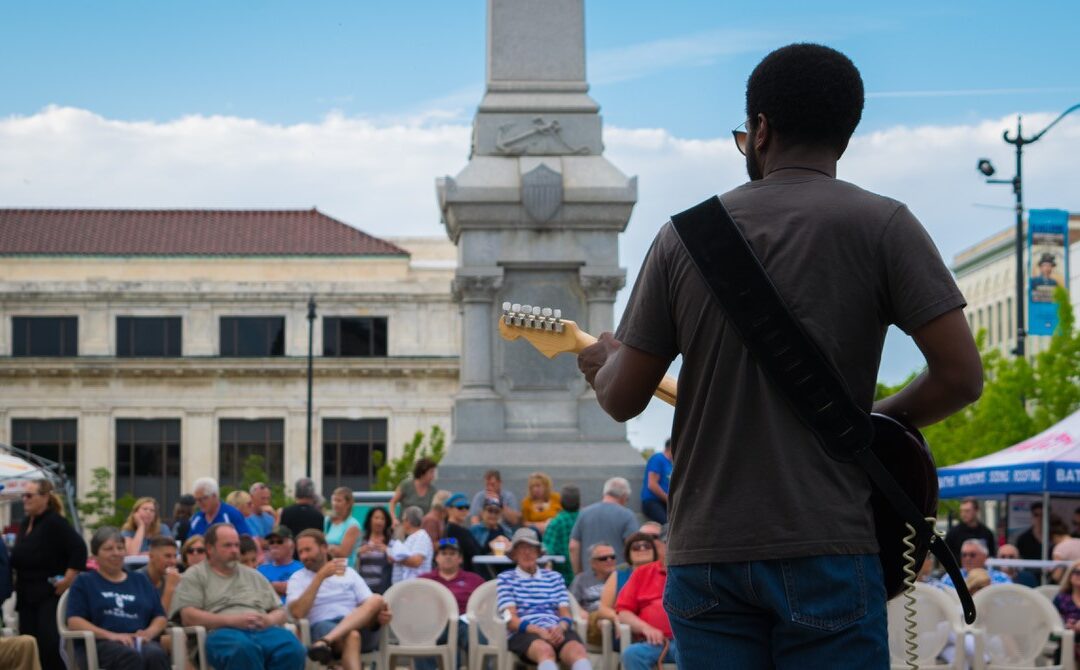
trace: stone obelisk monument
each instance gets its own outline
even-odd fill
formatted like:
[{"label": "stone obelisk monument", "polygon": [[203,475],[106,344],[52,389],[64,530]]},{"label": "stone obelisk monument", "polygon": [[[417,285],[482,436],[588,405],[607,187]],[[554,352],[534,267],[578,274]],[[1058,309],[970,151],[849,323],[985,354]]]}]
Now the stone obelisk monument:
[{"label": "stone obelisk monument", "polygon": [[593,334],[612,329],[615,293],[625,284],[625,271],[618,266],[618,236],[625,228],[636,200],[636,178],[628,178],[604,158],[599,107],[587,94],[583,0],[488,0],[486,91],[475,116],[470,161],[458,175],[436,180],[439,202],[446,231],[459,250],[454,292],[462,311],[461,387],[454,406],[452,444],[439,469],[439,488],[472,492],[483,487],[482,472],[490,467],[502,470],[504,486],[521,496],[527,474],[538,469],[550,474],[557,485],[580,484],[584,502],[599,499],[603,480],[616,475],[626,476],[634,489],[632,504],[636,505],[645,461],[627,443],[625,427],[609,418],[599,406],[569,353],[550,361],[524,341],[503,341],[495,327],[503,301],[556,308]]}]

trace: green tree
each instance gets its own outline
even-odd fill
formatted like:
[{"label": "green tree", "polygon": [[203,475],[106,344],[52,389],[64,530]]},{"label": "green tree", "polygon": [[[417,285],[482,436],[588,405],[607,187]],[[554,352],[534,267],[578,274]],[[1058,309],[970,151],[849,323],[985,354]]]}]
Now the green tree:
[{"label": "green tree", "polygon": [[426,440],[424,431],[417,431],[411,441],[405,443],[402,456],[391,460],[378,468],[374,490],[387,491],[395,490],[400,483],[410,476],[415,462],[421,458],[429,458],[439,463],[445,452],[445,432],[437,425],[433,425]]},{"label": "green tree", "polygon": [[92,471],[92,482],[83,499],[76,504],[76,508],[85,527],[95,530],[105,526],[119,527],[127,520],[135,501],[134,495],[127,493],[119,499],[114,499],[111,473],[107,468],[99,467]]},{"label": "green tree", "polygon": [[223,501],[232,492],[238,490],[249,491],[252,485],[259,481],[271,487],[271,503],[275,508],[279,509],[294,502],[291,498],[286,495],[284,482],[271,482],[268,474],[265,469],[265,458],[260,455],[249,455],[244,461],[241,472],[241,481],[239,486],[222,486],[220,490],[220,496]]}]

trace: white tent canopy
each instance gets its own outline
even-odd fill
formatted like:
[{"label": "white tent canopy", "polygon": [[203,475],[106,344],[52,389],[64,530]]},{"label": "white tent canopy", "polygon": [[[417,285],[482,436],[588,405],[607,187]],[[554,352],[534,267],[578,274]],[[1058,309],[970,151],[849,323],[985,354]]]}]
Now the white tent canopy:
[{"label": "white tent canopy", "polygon": [[0,492],[0,500],[18,500],[31,481],[38,479],[51,479],[50,475],[41,468],[19,457],[0,451]]}]

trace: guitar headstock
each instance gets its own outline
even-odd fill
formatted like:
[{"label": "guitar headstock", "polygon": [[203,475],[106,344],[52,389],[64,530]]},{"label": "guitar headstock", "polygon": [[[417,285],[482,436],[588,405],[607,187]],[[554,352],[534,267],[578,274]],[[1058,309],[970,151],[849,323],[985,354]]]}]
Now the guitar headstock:
[{"label": "guitar headstock", "polygon": [[500,335],[507,340],[523,338],[530,342],[538,351],[549,358],[553,358],[560,353],[568,352],[577,353],[581,348],[579,329],[574,321],[562,319],[561,310],[551,308],[504,302],[498,324]]}]

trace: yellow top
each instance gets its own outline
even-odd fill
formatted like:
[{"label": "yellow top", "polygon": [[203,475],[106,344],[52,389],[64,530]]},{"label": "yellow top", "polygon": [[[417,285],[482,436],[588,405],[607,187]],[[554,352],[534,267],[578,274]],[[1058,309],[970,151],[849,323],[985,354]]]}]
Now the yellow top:
[{"label": "yellow top", "polygon": [[552,491],[547,502],[537,502],[527,495],[522,502],[522,519],[524,523],[540,523],[555,517],[562,510],[560,494]]}]

